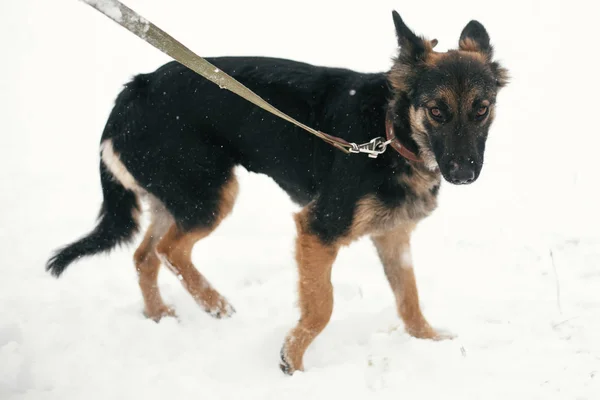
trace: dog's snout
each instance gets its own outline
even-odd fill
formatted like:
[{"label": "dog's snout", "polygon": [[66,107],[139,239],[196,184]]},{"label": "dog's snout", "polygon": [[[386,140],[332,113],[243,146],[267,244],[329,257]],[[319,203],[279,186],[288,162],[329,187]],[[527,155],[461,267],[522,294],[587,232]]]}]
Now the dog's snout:
[{"label": "dog's snout", "polygon": [[451,160],[448,164],[448,176],[451,183],[456,184],[468,184],[472,183],[475,179],[475,168],[474,163],[469,161],[465,163],[460,163],[455,160]]}]

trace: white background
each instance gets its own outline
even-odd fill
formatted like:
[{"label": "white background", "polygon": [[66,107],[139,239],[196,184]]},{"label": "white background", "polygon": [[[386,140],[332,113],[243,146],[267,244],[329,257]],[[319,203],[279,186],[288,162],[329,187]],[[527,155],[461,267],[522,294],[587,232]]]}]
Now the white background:
[{"label": "white background", "polygon": [[129,248],[74,264],[58,282],[44,272],[44,263],[53,250],[91,230],[102,199],[98,176],[98,143],[104,123],[121,86],[136,73],[150,72],[169,59],[81,2],[73,0],[2,0],[0,7],[0,137],[0,399],[94,399],[171,398],[258,399],[334,398],[555,399],[597,399],[600,392],[600,223],[597,156],[600,143],[598,123],[598,4],[590,1],[408,1],[334,2],[131,0],[126,3],[202,56],[235,55],[266,55],[369,72],[388,70],[396,48],[391,12],[395,8],[414,31],[439,40],[438,51],[456,46],[461,30],[470,19],[478,19],[489,31],[497,56],[511,72],[511,84],[500,94],[496,121],[490,135],[483,174],[472,187],[442,186],[439,210],[420,225],[412,244],[423,308],[431,324],[459,335],[454,341],[436,343],[409,338],[395,314],[393,298],[369,240],[363,240],[342,251],[334,267],[335,307],[332,322],[305,355],[306,372],[287,378],[277,368],[282,337],[298,318],[295,287],[293,205],[270,179],[240,170],[241,194],[233,214],[214,235],[195,246],[194,262],[239,311],[231,320],[217,321],[204,314],[174,278],[163,270],[159,280],[165,300],[177,309],[180,320],[164,319],[159,325],[145,319]]}]

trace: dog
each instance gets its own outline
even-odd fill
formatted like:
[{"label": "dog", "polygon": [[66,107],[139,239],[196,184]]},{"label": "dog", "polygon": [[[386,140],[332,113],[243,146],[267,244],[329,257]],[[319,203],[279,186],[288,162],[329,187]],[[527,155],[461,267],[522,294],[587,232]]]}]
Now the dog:
[{"label": "dog", "polygon": [[395,138],[397,151],[390,149],[376,158],[345,153],[207,81],[177,62],[168,63],[154,72],[135,76],[118,96],[103,132],[100,148],[100,174],[104,199],[96,228],[85,237],[57,251],[46,266],[57,277],[74,261],[132,241],[138,231],[142,200],[148,204],[152,220],[134,257],[147,317],[156,321],[176,313],[163,302],[157,286],[157,276],[161,263],[178,276],[183,285],[203,309],[216,318],[230,317],[235,310],[192,264],[191,255],[194,244],[212,233],[232,209],[239,189],[233,169],[237,166],[270,176],[302,209],[294,215],[297,231],[296,254],[299,276],[300,319],[284,340],[279,367],[287,374],[304,369],[303,355],[313,340],[327,325],[333,310],[332,265],[340,248],[365,235],[371,236],[396,299],[397,310],[409,334],[417,338],[440,340],[448,337],[433,330],[420,309],[410,249],[410,238],[416,224],[434,211],[442,178],[453,184],[470,184],[478,178],[483,165],[486,139],[495,114],[497,92],[508,83],[508,71],[493,59],[493,51],[487,31],[478,21],[470,21],[461,33],[457,50],[434,52],[436,41],[417,36],[394,10],[393,17],[399,49],[390,71],[383,73],[360,73],[345,69],[322,67],[281,59],[254,57],[227,57],[207,59],[278,108],[311,127],[356,143],[365,143],[385,132]]}]

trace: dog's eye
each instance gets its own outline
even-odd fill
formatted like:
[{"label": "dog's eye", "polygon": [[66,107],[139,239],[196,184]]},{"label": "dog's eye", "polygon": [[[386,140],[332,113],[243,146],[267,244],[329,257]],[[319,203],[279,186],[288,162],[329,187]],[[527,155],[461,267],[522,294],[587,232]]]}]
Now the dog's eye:
[{"label": "dog's eye", "polygon": [[441,118],[442,116],[441,110],[439,108],[435,107],[429,109],[430,113],[430,114],[437,119]]},{"label": "dog's eye", "polygon": [[488,107],[486,106],[481,106],[477,111],[477,116],[480,117],[481,117],[485,116],[488,112]]}]

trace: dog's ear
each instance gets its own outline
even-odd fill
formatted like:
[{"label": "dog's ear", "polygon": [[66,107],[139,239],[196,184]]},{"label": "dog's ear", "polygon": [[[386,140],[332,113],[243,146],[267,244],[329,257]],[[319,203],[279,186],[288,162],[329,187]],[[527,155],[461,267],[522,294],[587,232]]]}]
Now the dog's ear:
[{"label": "dog's ear", "polygon": [[508,71],[497,62],[492,62],[493,52],[493,48],[491,44],[489,35],[483,25],[477,21],[473,20],[466,25],[461,34],[459,42],[459,49],[465,51],[473,51],[481,53],[485,55],[490,65],[495,76],[498,87],[505,87],[509,79]]},{"label": "dog's ear", "polygon": [[493,54],[493,50],[490,44],[490,38],[486,30],[482,24],[477,21],[473,20],[466,25],[461,34],[459,41],[459,49],[465,51],[476,51],[484,54],[491,60]]},{"label": "dog's ear", "polygon": [[[418,61],[424,59],[427,53],[432,50],[433,43],[422,38],[417,36],[411,29],[406,26],[399,14],[394,10],[392,14],[399,46],[400,46],[400,57],[407,61]],[[437,44],[437,40],[434,39],[434,43]]]}]

